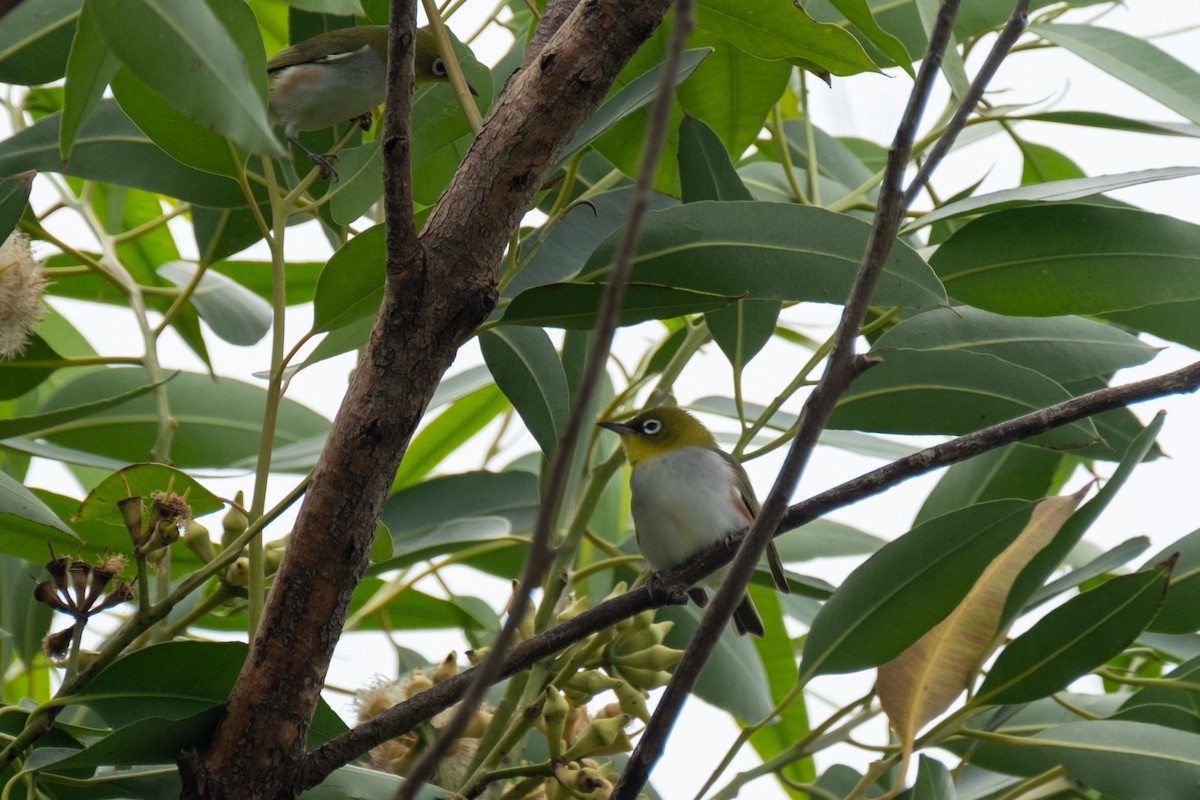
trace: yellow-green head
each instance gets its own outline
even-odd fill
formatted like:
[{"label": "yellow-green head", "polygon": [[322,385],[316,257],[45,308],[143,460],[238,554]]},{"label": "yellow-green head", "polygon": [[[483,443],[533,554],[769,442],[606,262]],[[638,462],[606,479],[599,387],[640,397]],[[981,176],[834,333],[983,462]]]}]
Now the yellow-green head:
[{"label": "yellow-green head", "polygon": [[600,422],[599,425],[618,434],[630,465],[635,466],[640,462],[656,457],[675,449],[686,447],[697,447],[714,450],[719,450],[716,440],[710,431],[690,413],[676,406],[660,406],[643,411],[626,423],[610,421]]},{"label": "yellow-green head", "polygon": [[[321,62],[331,62],[368,46],[381,62],[386,63],[388,35],[387,25],[349,27],[323,32],[281,50],[267,62],[267,70],[269,74],[295,65]],[[415,77],[417,82],[443,81],[448,79],[445,65],[440,56],[436,40],[432,32],[425,28],[416,30],[415,47]]]}]

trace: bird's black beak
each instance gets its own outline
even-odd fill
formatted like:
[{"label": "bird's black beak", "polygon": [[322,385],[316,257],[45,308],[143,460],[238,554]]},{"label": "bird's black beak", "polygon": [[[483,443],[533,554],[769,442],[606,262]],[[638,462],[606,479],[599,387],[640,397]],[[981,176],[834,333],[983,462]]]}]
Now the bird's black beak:
[{"label": "bird's black beak", "polygon": [[467,83],[467,87],[470,92],[474,97],[478,97],[479,95],[475,88],[471,84]]},{"label": "bird's black beak", "polygon": [[631,426],[613,421],[603,421],[596,424],[598,426],[614,432],[620,435],[627,435],[637,433],[637,430]]}]

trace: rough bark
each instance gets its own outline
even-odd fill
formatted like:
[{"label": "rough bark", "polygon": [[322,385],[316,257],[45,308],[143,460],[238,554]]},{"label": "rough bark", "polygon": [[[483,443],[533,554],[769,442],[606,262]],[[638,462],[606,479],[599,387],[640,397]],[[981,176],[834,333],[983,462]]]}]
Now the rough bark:
[{"label": "rough bark", "polygon": [[589,0],[577,6],[531,64],[514,75],[498,98],[479,136],[417,239],[401,233],[411,222],[389,206],[388,278],[380,314],[315,471],[248,658],[228,701],[224,720],[203,752],[182,762],[186,798],[292,798],[310,719],[343,624],[349,599],[365,567],[374,528],[401,457],[434,389],[460,347],[495,306],[497,269],[506,242],[566,144],[601,102],[624,64],[663,19],[668,0],[629,3],[618,0]]}]

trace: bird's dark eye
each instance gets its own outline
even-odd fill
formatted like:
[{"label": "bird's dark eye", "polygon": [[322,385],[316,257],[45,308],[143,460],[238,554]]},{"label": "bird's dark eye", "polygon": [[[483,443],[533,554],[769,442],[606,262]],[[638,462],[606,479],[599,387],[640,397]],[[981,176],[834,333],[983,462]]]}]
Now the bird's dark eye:
[{"label": "bird's dark eye", "polygon": [[643,422],[641,429],[644,434],[650,435],[654,435],[660,432],[662,428],[662,425],[660,421],[656,419],[650,419]]},{"label": "bird's dark eye", "polygon": [[447,75],[445,66],[443,62],[439,57],[432,62],[432,71],[435,76],[443,76]]}]

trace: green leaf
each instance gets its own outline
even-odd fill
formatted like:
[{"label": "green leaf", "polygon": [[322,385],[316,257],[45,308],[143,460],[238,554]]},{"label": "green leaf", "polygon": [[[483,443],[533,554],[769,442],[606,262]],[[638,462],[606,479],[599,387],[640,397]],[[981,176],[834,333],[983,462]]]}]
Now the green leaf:
[{"label": "green leaf", "polygon": [[363,318],[374,318],[381,302],[386,268],[386,231],[384,225],[376,225],[353,237],[332,256],[321,273],[315,288],[312,332],[331,331]]},{"label": "green leaf", "polygon": [[[910,434],[963,434],[1071,399],[1071,394],[1057,383],[1036,372],[989,355],[960,351],[931,352],[908,350],[889,352],[884,360],[861,375],[842,396],[828,423],[831,428]],[[1031,443],[1056,448],[1081,448],[1093,443],[1099,435],[1087,419],[1027,439]]]},{"label": "green leaf", "polygon": [[187,115],[253,153],[272,154],[281,150],[267,118],[265,56],[254,18],[248,6],[228,0],[182,3],[162,2],[158,0],[87,0],[92,16],[112,52],[145,83]]},{"label": "green leaf", "polygon": [[[608,192],[604,192],[589,198],[587,202],[573,206],[565,215],[559,218],[525,265],[506,286],[502,287],[502,297],[512,297],[531,287],[556,283],[572,277],[581,269],[593,251],[609,236],[627,222],[632,187],[624,187]],[[678,205],[677,200],[651,191],[647,204],[647,210],[654,211]],[[522,241],[522,252],[533,243],[543,230]]]},{"label": "green leaf", "polygon": [[129,765],[162,764],[171,763],[182,750],[199,746],[210,738],[223,716],[221,709],[213,707],[182,718],[167,718],[148,716],[116,730],[92,743],[85,749],[49,764],[38,770],[44,780],[53,781],[53,774],[94,769],[114,764]]},{"label": "green leaf", "polygon": [[120,68],[112,78],[112,92],[121,109],[155,144],[172,157],[186,165],[205,172],[235,178],[241,165],[235,162],[228,140],[197,122],[173,106],[125,67]]},{"label": "green leaf", "polygon": [[1200,734],[1200,690],[1197,679],[1200,675],[1200,658],[1192,658],[1176,667],[1162,678],[1162,682],[1157,685],[1148,685],[1137,690],[1124,702],[1114,718],[1138,721],[1168,726]]},{"label": "green leaf", "polygon": [[186,473],[163,464],[146,463],[132,465],[113,472],[93,488],[81,503],[78,510],[73,516],[72,520],[105,520],[116,523],[122,522],[122,514],[118,503],[128,497],[141,497],[148,500],[158,493],[170,491],[185,498],[195,518],[221,510],[224,506],[223,501]]},{"label": "green leaf", "polygon": [[1031,608],[1070,589],[1076,588],[1084,583],[1113,573],[1146,550],[1150,543],[1148,537],[1138,536],[1127,540],[1098,556],[1077,569],[1071,571],[1045,585],[1032,596],[1025,608]]},{"label": "green leaf", "polygon": [[781,307],[779,301],[742,299],[725,308],[705,313],[705,320],[710,333],[738,375],[755,355],[764,347],[774,334]]},{"label": "green leaf", "polygon": [[1144,363],[1153,358],[1158,350],[1119,328],[1079,317],[1018,317],[995,314],[966,306],[932,309],[903,320],[876,340],[871,352],[886,359],[889,350],[956,351],[990,354],[1013,364],[1035,370],[1062,384],[1098,376],[1108,376],[1119,369]]},{"label": "green leaf", "polygon": [[9,515],[50,528],[77,539],[75,533],[47,506],[16,480],[4,472],[0,472],[0,518]]},{"label": "green leaf", "polygon": [[[862,220],[812,207],[761,202],[709,202],[705,200],[645,215],[632,280],[733,296],[744,294],[753,299],[844,303],[866,245],[870,227]],[[946,303],[942,289],[925,263],[909,246],[897,241],[875,290],[874,303],[887,306],[927,307]],[[606,277],[620,233],[616,233],[596,250],[586,264],[581,280],[598,281]]]},{"label": "green leaf", "polygon": [[163,383],[159,382],[145,385],[112,396],[49,412],[17,416],[13,416],[8,419],[0,419],[0,439],[5,439],[33,434],[46,429],[56,427],[89,417],[94,414],[113,408],[150,392]]},{"label": "green leaf", "polygon": [[[689,38],[689,46],[711,48],[712,52],[694,73],[677,87],[675,96],[686,116],[702,121],[712,129],[726,152],[735,156],[742,154],[759,134],[769,113],[785,90],[793,68],[788,62],[764,60],[759,54],[736,47],[717,34],[699,28]],[[663,24],[655,40],[666,44],[669,27]]]},{"label": "green leaf", "polygon": [[1035,557],[1014,584],[1006,602],[1004,618],[1006,624],[1011,620],[1058,567],[1120,490],[1138,464],[1145,460],[1155,447],[1155,439],[1165,420],[1165,414],[1161,411],[1139,436],[1134,439],[1126,449],[1117,468],[1093,498],[1078,509],[1061,529],[1055,540]]},{"label": "green leaf", "polygon": [[64,162],[68,161],[76,138],[83,122],[89,117],[103,97],[105,90],[120,66],[119,60],[111,53],[101,37],[90,13],[80,13],[66,66],[66,79],[64,83],[63,114],[59,132],[61,157]]},{"label": "green leaf", "polygon": [[1108,28],[1092,25],[1042,24],[1030,27],[1029,31],[1060,47],[1068,50],[1193,122],[1200,124],[1200,74],[1148,41]]},{"label": "green leaf", "polygon": [[1046,146],[1020,139],[1016,140],[1023,156],[1021,184],[1041,184],[1051,181],[1087,178],[1086,173],[1071,159],[1059,151]]},{"label": "green leaf", "polygon": [[[38,0],[34,2],[23,2],[9,8],[0,27],[0,83],[31,85],[48,83],[64,76],[68,52],[82,0]],[[10,174],[1,169],[0,174]]]},{"label": "green leaf", "polygon": [[[596,326],[602,298],[607,286],[601,284],[562,283],[531,287],[518,294],[504,310],[499,322],[508,325],[564,328],[571,330],[593,330]],[[618,320],[620,326],[634,325],[648,320],[667,319],[724,308],[736,302],[735,298],[710,293],[691,291],[650,284],[633,283],[627,286]]]},{"label": "green leaf", "polygon": [[412,543],[422,538],[424,548],[437,540],[437,532],[450,523],[484,517],[502,517],[509,523],[512,530],[525,531],[531,530],[540,502],[536,476],[528,472],[513,470],[502,472],[475,471],[453,475],[437,476],[400,490],[391,496],[385,504],[381,519],[387,526],[396,545],[397,555],[413,552]]},{"label": "green leaf", "polygon": [[1018,500],[1000,500],[968,507],[924,523],[883,547],[847,577],[814,620],[802,650],[801,675],[804,680],[820,674],[853,672],[889,661],[918,639],[957,606],[992,559],[1020,534],[1030,516],[1032,503]]},{"label": "green leaf", "polygon": [[1051,494],[1051,487],[1064,456],[1060,453],[1017,443],[1013,443],[981,454],[949,467],[929,494],[914,520],[916,524],[967,506],[992,500],[1011,498],[1034,500]]},{"label": "green leaf", "polygon": [[1011,116],[1009,119],[1051,122],[1052,123],[1149,134],[1193,138],[1200,137],[1200,126],[1188,123],[1140,120],[1103,112],[1093,111],[1056,110]]},{"label": "green leaf", "polygon": [[879,26],[867,0],[830,0],[831,4],[843,14],[867,40],[890,58],[911,76],[916,77],[912,68],[913,58],[900,40]]},{"label": "green leaf", "polygon": [[1177,553],[1178,560],[1175,564],[1166,601],[1160,614],[1149,627],[1151,631],[1176,634],[1191,633],[1200,630],[1200,614],[1196,613],[1200,605],[1200,529],[1175,541],[1147,560],[1144,569],[1152,565],[1161,563]]},{"label": "green leaf", "polygon": [[[172,463],[181,468],[225,467],[258,453],[266,391],[261,386],[194,373],[180,373],[167,384],[168,405],[176,427],[171,452]],[[132,462],[144,461],[154,442],[158,425],[158,412],[154,399],[145,395],[116,408],[43,431],[45,441]],[[39,405],[40,414],[80,405],[97,397],[112,396],[150,383],[143,368],[113,368],[85,373],[61,385]],[[325,418],[286,397],[281,403],[274,440],[277,447],[325,434],[330,424]]]},{"label": "green leaf", "polygon": [[0,246],[16,227],[27,205],[33,179],[37,173],[33,171],[28,171],[0,180]]},{"label": "green leaf", "polygon": [[808,523],[798,530],[776,537],[775,542],[783,562],[788,563],[817,559],[864,555],[870,555],[886,544],[886,540],[864,532],[856,528],[824,518],[820,518]]},{"label": "green leaf", "polygon": [[[611,95],[584,124],[564,150],[555,169],[560,167],[590,144],[598,137],[621,120],[650,103],[655,96],[660,82],[661,66],[646,71]],[[676,75],[676,83],[681,82],[693,72],[711,51],[707,49],[685,51],[681,57],[679,70]]]},{"label": "green leaf", "polygon": [[[753,638],[752,642],[762,663],[769,687],[771,702],[776,705],[784,701],[795,685],[797,673],[794,649],[781,612],[779,595],[771,589],[751,585],[749,592],[764,622],[765,636]],[[804,696],[800,694],[792,699],[777,718],[775,723],[759,729],[752,734],[749,741],[764,762],[786,750],[811,732]],[[789,762],[782,768],[786,777],[798,782],[810,782],[815,779],[815,769],[811,758]]]},{"label": "green leaf", "polygon": [[1166,167],[1100,176],[1049,181],[970,197],[943,205],[918,218],[907,226],[904,232],[909,233],[939,221],[1032,204],[1048,202],[1063,202],[1091,197],[1124,188],[1160,181],[1188,177],[1200,173],[1200,168],[1188,167]]},{"label": "green leaf", "polygon": [[702,200],[752,200],[751,195],[742,183],[720,139],[712,129],[702,121],[686,115],[680,127],[678,154],[682,202],[687,203]]},{"label": "green leaf", "polygon": [[[400,594],[389,598],[385,607],[372,615],[375,619],[365,619],[374,627],[379,626],[378,614],[385,614],[387,630],[421,630],[458,629],[466,631],[490,630],[495,628],[495,618],[474,615],[468,611],[463,597],[450,600],[435,597],[413,589],[408,589]],[[387,584],[379,578],[368,578],[358,584],[348,610],[348,614],[354,614],[367,605],[371,605],[373,596],[385,588]]]},{"label": "green leaf", "polygon": [[398,471],[393,481],[393,491],[417,483],[482,429],[509,406],[508,400],[496,385],[489,384],[457,400],[424,426],[413,438],[405,452]]},{"label": "green leaf", "polygon": [[942,762],[921,754],[919,758],[917,775],[910,800],[956,800],[957,796],[953,779],[947,767]]},{"label": "green leaf", "polygon": [[[772,709],[771,695],[763,664],[748,636],[739,637],[734,634],[732,626],[728,626],[719,638],[711,656],[704,666],[693,691],[696,696],[742,720],[757,720],[766,716]],[[656,618],[674,623],[663,643],[669,647],[680,649],[686,648],[694,633],[702,612],[693,603],[686,606],[672,606],[660,610]]]},{"label": "green leaf", "polygon": [[553,344],[543,329],[503,326],[483,332],[478,337],[483,357],[497,384],[511,402],[544,453],[549,457],[556,449],[569,412],[568,390],[564,371]]},{"label": "green leaf", "polygon": [[1086,205],[1064,204],[1014,209],[990,214],[964,226],[941,245],[929,261],[952,296],[979,308],[1004,314],[1044,316],[1068,314],[1100,314],[1155,304],[1200,299],[1200,227],[1173,218],[1137,210]]},{"label": "green leaf", "polygon": [[54,612],[46,605],[35,599],[34,594],[29,588],[30,562],[7,555],[0,555],[0,629],[9,632],[9,636],[0,635],[0,663],[7,670],[12,663],[13,654],[17,656],[26,669],[32,670],[36,659],[42,654],[41,640],[49,631]]},{"label": "green leaf", "polygon": [[697,25],[709,32],[726,39],[738,47],[761,58],[773,60],[804,59],[835,75],[848,75],[879,71],[854,37],[836,26],[816,22],[799,7],[784,3],[745,3],[738,0],[701,0],[697,4]]},{"label": "green leaf", "polygon": [[377,139],[362,146],[347,148],[339,152],[337,167],[339,180],[331,186],[329,191],[330,213],[334,221],[343,225],[348,225],[356,221],[381,199],[383,190],[383,161],[382,152]]},{"label": "green leaf", "polygon": [[980,705],[1014,704],[1033,701],[1064,689],[1075,679],[1105,663],[1134,641],[1152,620],[1163,603],[1170,571],[1162,566],[1115,578],[1075,597],[1051,611],[1002,650],[972,701]]},{"label": "green leaf", "polygon": [[1116,720],[1091,720],[1086,722],[1074,722],[1049,728],[1031,737],[1030,745],[1040,755],[1048,757],[1063,765],[1068,773],[1088,786],[1118,797],[1143,798],[1148,786],[1164,798],[1184,798],[1193,793],[1200,782],[1200,735],[1149,724]]},{"label": "green leaf", "polygon": [[161,150],[120,110],[115,101],[101,100],[92,115],[84,122],[75,142],[70,160],[65,168],[61,161],[59,145],[60,112],[47,115],[33,125],[0,142],[0,175],[32,169],[42,172],[52,172],[122,186],[130,186],[209,206],[227,207],[244,205],[246,201],[238,185],[230,179],[187,167]]},{"label": "green leaf", "polygon": [[[240,284],[212,270],[205,270],[190,299],[201,319],[205,321],[220,338],[234,345],[247,346],[257,343],[271,329],[272,313],[270,304]],[[180,287],[190,285],[198,268],[196,264],[184,261],[169,261],[158,268],[158,274]]]}]

